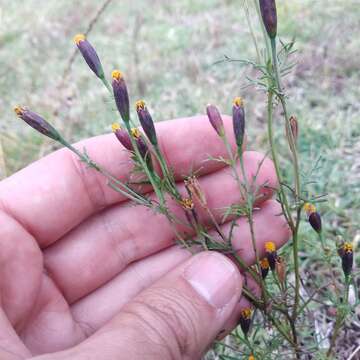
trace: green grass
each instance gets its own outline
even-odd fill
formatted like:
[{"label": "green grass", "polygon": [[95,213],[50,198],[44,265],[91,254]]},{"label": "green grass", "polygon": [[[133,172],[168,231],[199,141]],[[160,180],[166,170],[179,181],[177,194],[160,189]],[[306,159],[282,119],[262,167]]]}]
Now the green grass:
[{"label": "green grass", "polygon": [[[230,112],[232,98],[237,94],[245,98],[250,147],[267,151],[265,115],[265,94],[247,86],[246,75],[254,76],[250,68],[239,67],[236,63],[213,65],[225,54],[234,58],[254,59],[255,53],[240,0],[217,1],[213,0],[183,0],[170,3],[164,0],[154,2],[138,0],[134,1],[113,1],[97,22],[88,38],[98,51],[107,74],[114,68],[119,68],[125,73],[132,100],[143,98],[147,101],[157,121],[202,113],[208,102],[217,103],[224,113]],[[301,155],[301,167],[306,174],[318,160],[318,168],[311,178],[314,182],[308,189],[313,194],[327,194],[328,201],[320,206],[328,236],[333,242],[339,235],[357,245],[360,239],[360,69],[358,65],[360,42],[360,1],[340,0],[334,1],[278,0],[279,35],[286,42],[295,37],[297,52],[292,58],[298,65],[285,81],[292,115],[296,113],[300,126],[299,148]],[[59,90],[63,72],[74,50],[73,37],[77,32],[83,32],[99,7],[99,1],[90,0],[74,7],[74,1],[49,2],[44,0],[4,0],[0,6],[0,77],[1,141],[6,169],[8,175],[54,149],[54,145],[18,121],[11,110],[18,103],[26,105],[43,115],[66,133],[70,141],[111,131],[109,125],[118,117],[108,97],[106,90],[90,72],[80,57],[76,56],[69,78]],[[302,246],[308,254],[308,261],[315,259],[318,248],[316,237],[305,228],[302,232]],[[288,159],[281,118],[276,116],[277,142],[283,151],[282,164],[286,166]],[[54,109],[58,109],[58,116],[54,116]]]}]

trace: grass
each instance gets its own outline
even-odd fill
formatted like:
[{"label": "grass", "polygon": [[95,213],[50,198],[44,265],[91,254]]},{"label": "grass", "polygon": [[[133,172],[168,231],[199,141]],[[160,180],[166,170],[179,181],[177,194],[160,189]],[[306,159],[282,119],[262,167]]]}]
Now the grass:
[{"label": "grass", "polygon": [[[245,98],[250,142],[250,147],[267,151],[265,124],[265,95],[252,87],[245,87],[248,83],[246,75],[252,76],[251,70],[235,63],[213,64],[225,54],[234,58],[254,58],[255,54],[240,0],[217,1],[213,0],[183,0],[174,2],[137,0],[119,2],[113,1],[98,20],[89,38],[100,54],[105,70],[109,74],[113,68],[119,68],[125,73],[133,102],[142,97],[148,102],[156,121],[202,113],[208,102],[217,103],[224,113],[229,112],[232,98],[237,94]],[[360,71],[358,62],[360,19],[359,1],[344,0],[324,1],[296,0],[292,1],[278,0],[279,35],[287,42],[295,37],[298,51],[293,58],[297,63],[295,70],[287,78],[285,84],[291,106],[289,111],[299,118],[300,130],[299,147],[304,178],[310,180],[309,191],[316,194],[328,194],[327,201],[320,206],[328,237],[332,240],[342,237],[357,246],[360,241]],[[99,7],[99,1],[90,0],[74,8],[74,1],[66,0],[60,2],[5,0],[0,7],[0,107],[1,111],[0,136],[0,175],[9,175],[54,149],[53,144],[26,127],[15,118],[12,109],[15,103],[25,104],[49,119],[67,134],[68,139],[72,141],[110,131],[109,125],[118,117],[110,102],[106,91],[89,71],[80,57],[76,57],[68,79],[62,84],[63,73],[74,50],[73,35],[84,31]],[[304,225],[301,234],[301,248],[306,255],[303,262],[303,276],[307,276],[309,269],[316,269],[317,254],[320,248],[313,233]],[[288,161],[286,145],[282,135],[282,123],[277,115],[277,142],[285,155],[281,160],[285,168]],[[308,173],[316,164],[316,169],[309,178]],[[349,324],[347,336],[351,333],[353,324]]]}]

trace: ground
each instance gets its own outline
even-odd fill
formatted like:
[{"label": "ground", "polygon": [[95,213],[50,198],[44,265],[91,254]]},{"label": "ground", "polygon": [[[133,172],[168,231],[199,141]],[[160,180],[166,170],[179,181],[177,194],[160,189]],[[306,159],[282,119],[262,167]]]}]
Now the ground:
[{"label": "ground", "polygon": [[[243,0],[182,0],[171,2],[165,0],[147,1],[109,1],[104,13],[98,15],[88,38],[98,51],[107,74],[114,68],[119,68],[125,73],[132,101],[145,98],[157,121],[204,112],[205,105],[210,102],[218,105],[225,114],[230,112],[232,98],[237,94],[245,98],[250,147],[268,151],[265,127],[265,94],[248,85],[247,75],[252,76],[250,69],[234,63],[213,65],[225,55],[235,58],[254,59],[255,52],[242,6]],[[360,77],[359,59],[360,37],[360,1],[354,0],[294,0],[290,1],[278,0],[279,36],[285,41],[295,39],[298,52],[291,57],[298,65],[285,81],[291,112],[298,117],[300,130],[299,147],[304,178],[315,182],[308,186],[312,193],[327,194],[327,201],[320,206],[328,238],[333,241],[340,236],[357,245],[360,240]],[[80,3],[68,0],[59,1],[31,0],[3,0],[0,5],[0,176],[9,175],[54,149],[54,144],[33,132],[15,117],[12,108],[17,103],[24,104],[40,113],[65,132],[68,139],[72,141],[110,131],[110,125],[118,116],[107,95],[106,90],[90,72],[79,55],[70,61],[74,51],[73,36],[77,33],[86,31],[101,6],[101,1],[91,0]],[[316,263],[318,248],[316,237],[305,227],[302,231],[304,257],[304,275],[307,264]],[[278,143],[284,154],[282,161],[286,168],[288,159],[282,131],[281,117],[276,117]],[[349,326],[348,339],[356,337],[360,324],[356,318]],[[308,179],[308,171],[316,165],[316,171]],[[356,345],[354,340],[348,352]]]}]

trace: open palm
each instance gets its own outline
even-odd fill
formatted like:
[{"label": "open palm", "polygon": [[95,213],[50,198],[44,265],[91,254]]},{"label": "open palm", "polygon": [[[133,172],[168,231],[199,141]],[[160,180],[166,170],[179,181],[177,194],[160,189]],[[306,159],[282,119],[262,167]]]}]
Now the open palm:
[{"label": "open palm", "polygon": [[[176,280],[182,266],[189,261],[190,253],[174,244],[173,231],[166,218],[147,209],[134,205],[108,187],[104,178],[93,170],[89,169],[66,149],[61,149],[24,169],[0,183],[0,359],[23,359],[42,354],[41,358],[132,359],[166,359],[165,352],[176,358],[193,359],[200,355],[223,328],[229,330],[234,326],[241,303],[241,276],[236,274],[239,284],[231,304],[218,316],[214,316],[216,310],[196,298],[189,286]],[[229,169],[219,162],[207,161],[208,157],[226,156],[224,146],[204,116],[158,123],[157,130],[163,152],[179,179],[190,171],[199,169],[200,182],[206,194],[210,206],[220,221],[224,207],[241,200]],[[277,185],[272,162],[265,160],[256,179],[257,185],[267,184],[261,189],[260,210],[255,212],[255,230],[259,249],[263,249],[264,241],[274,241],[279,247],[287,240],[289,233],[279,205],[271,199],[272,191]],[[79,149],[86,148],[90,156],[122,181],[129,180],[131,166],[128,155],[113,135],[105,135],[83,141],[76,145]],[[234,246],[249,265],[254,261],[248,225],[245,219],[239,219],[234,235]],[[247,150],[244,154],[245,167],[249,178],[255,174],[264,155]],[[230,118],[224,118],[225,126],[230,135]],[[229,223],[221,226],[228,232]],[[202,221],[207,222],[206,214],[202,214]],[[181,217],[181,209],[173,208]]]}]

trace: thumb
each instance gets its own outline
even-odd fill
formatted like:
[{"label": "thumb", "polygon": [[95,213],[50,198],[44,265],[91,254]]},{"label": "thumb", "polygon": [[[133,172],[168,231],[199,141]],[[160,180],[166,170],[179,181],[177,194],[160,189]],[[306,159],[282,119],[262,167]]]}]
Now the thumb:
[{"label": "thumb", "polygon": [[204,252],[192,257],[138,295],[135,299],[126,305],[119,314],[115,317],[103,328],[83,343],[72,350],[69,358],[106,359],[160,359],[164,360],[183,359],[199,359],[219,333],[233,312],[240,298],[242,285],[242,278],[236,266],[227,258],[219,253],[211,252]]}]

